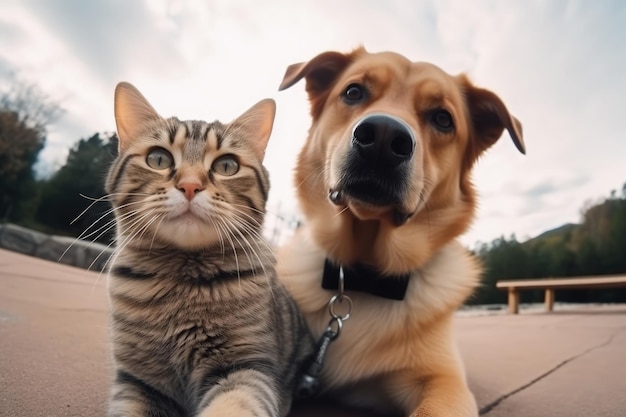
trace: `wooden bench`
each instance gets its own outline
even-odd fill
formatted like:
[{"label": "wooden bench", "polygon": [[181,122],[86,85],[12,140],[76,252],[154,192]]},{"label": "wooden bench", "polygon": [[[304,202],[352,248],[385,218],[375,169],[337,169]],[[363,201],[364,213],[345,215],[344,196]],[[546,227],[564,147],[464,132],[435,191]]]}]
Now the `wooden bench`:
[{"label": "wooden bench", "polygon": [[518,314],[519,310],[519,302],[520,298],[519,294],[521,290],[545,289],[545,305],[546,311],[552,311],[554,306],[554,293],[555,289],[578,289],[599,288],[626,287],[626,274],[619,276],[597,276],[566,278],[532,279],[508,280],[498,281],[495,286],[500,289],[508,289],[508,311],[512,314]]}]

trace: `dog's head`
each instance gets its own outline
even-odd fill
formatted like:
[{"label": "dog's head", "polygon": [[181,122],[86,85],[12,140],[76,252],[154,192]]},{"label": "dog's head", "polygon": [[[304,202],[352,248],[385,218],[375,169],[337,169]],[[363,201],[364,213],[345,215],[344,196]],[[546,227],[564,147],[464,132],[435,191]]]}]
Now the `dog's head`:
[{"label": "dog's head", "polygon": [[511,115],[502,101],[492,92],[476,87],[464,75],[452,76],[432,64],[411,61],[400,55],[388,52],[372,54],[360,48],[350,53],[326,52],[306,62],[289,66],[279,89],[286,89],[304,77],[311,104],[312,127],[296,168],[296,182],[303,211],[313,226],[315,239],[339,262],[370,262],[385,270],[399,272],[420,266],[439,247],[464,232],[471,222],[475,207],[475,195],[470,178],[471,169],[478,157],[498,140],[506,128],[519,152],[525,153],[521,124]]}]

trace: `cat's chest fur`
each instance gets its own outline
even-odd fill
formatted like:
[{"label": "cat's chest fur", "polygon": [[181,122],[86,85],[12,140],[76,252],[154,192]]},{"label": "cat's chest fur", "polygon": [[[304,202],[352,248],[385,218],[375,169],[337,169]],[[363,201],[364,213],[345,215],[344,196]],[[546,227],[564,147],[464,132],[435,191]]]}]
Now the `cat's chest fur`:
[{"label": "cat's chest fur", "polygon": [[[177,374],[181,381],[193,380],[193,373],[209,368],[218,368],[239,358],[254,355],[257,349],[250,341],[250,331],[262,330],[266,334],[271,333],[273,319],[267,306],[271,301],[270,277],[265,276],[262,269],[240,269],[232,271],[225,268],[229,260],[223,256],[212,257],[205,254],[182,254],[163,256],[151,254],[149,262],[140,255],[128,251],[115,259],[109,279],[109,290],[113,311],[112,322],[114,334],[123,335],[126,342],[135,345],[132,357],[120,360],[128,346],[115,345],[114,351],[119,362],[142,367],[146,379],[156,386],[164,387],[173,386],[172,381],[161,377],[166,369],[170,370],[167,374]],[[263,341],[266,347],[275,347],[271,337]],[[185,390],[186,382],[177,389]]]}]

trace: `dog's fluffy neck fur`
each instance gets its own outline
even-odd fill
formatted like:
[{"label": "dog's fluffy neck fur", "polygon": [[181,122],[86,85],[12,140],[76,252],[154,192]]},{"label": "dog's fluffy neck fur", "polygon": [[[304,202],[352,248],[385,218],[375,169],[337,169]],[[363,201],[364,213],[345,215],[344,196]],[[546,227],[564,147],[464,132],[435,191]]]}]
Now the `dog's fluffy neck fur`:
[{"label": "dog's fluffy neck fur", "polygon": [[[394,225],[391,219],[373,220],[360,220],[348,209],[335,206],[328,200],[327,196],[314,192],[321,188],[314,183],[315,179],[306,178],[303,171],[296,170],[296,182],[302,185],[297,189],[301,199],[319,198],[314,210],[310,211],[303,207],[308,220],[312,225],[312,237],[318,245],[328,253],[331,260],[339,264],[346,265],[361,263],[375,267],[383,274],[395,275],[409,273],[422,267],[439,250],[467,230],[474,215],[475,192],[469,179],[462,180],[460,185],[447,184],[443,186],[455,186],[460,188],[454,201],[447,201],[437,195],[447,195],[436,188],[431,195],[431,202],[408,220],[406,224],[399,226]],[[313,165],[320,163],[309,159],[306,146],[300,156],[301,160]],[[414,223],[410,229],[405,226]]]},{"label": "dog's fluffy neck fur", "polygon": [[[453,240],[449,234],[459,234],[460,226],[439,230],[431,230],[428,224],[420,227],[422,233],[412,233],[408,235],[400,232],[395,227],[380,221],[360,221],[350,214],[341,216],[349,218],[339,224],[335,231],[330,231],[331,225],[325,231],[315,228],[314,240],[328,252],[332,260],[344,265],[350,265],[356,263],[361,263],[374,266],[384,274],[399,274],[408,273],[421,267],[443,246]],[[446,216],[451,214],[435,212],[422,214],[427,217]],[[337,240],[336,236],[342,236],[341,241]],[[420,252],[415,251],[415,247],[420,247]]]}]

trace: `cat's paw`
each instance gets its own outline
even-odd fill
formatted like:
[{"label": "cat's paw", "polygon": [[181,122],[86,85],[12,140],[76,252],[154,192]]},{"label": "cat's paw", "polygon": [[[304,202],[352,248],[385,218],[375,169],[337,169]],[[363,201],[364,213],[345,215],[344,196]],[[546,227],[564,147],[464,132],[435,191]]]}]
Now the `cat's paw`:
[{"label": "cat's paw", "polygon": [[238,391],[231,391],[220,395],[213,399],[210,404],[199,413],[197,417],[230,417],[234,416],[241,417],[275,417],[275,415],[269,413],[265,405],[260,402],[257,398],[251,397],[244,392]]}]

